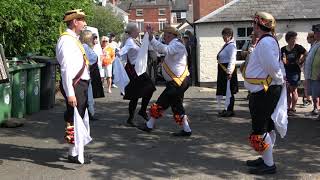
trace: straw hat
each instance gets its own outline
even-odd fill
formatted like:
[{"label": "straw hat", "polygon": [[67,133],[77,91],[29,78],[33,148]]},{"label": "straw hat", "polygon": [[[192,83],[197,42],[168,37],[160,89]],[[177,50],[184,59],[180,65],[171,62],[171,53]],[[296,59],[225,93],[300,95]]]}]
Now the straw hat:
[{"label": "straw hat", "polygon": [[266,12],[257,12],[254,17],[254,21],[259,24],[265,27],[270,29],[274,29],[276,25],[276,22],[274,17],[270,14]]},{"label": "straw hat", "polygon": [[64,16],[63,21],[66,22],[70,21],[74,19],[78,19],[86,17],[86,16],[82,9],[74,9],[76,10],[71,10],[66,12]]},{"label": "straw hat", "polygon": [[173,34],[177,36],[179,36],[180,33],[179,32],[176,28],[169,26],[168,26],[164,28],[163,31],[164,32]]}]

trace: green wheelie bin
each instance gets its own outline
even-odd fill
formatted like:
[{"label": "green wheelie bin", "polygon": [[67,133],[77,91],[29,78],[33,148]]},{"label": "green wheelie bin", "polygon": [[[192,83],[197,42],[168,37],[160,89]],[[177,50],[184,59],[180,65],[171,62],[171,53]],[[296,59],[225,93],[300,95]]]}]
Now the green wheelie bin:
[{"label": "green wheelie bin", "polygon": [[27,104],[26,109],[26,113],[29,114],[30,114],[41,111],[40,110],[40,78],[41,80],[40,73],[40,68],[45,66],[45,64],[40,64],[42,63],[36,64],[38,63],[33,63],[28,65],[30,65],[30,66],[27,70],[27,78],[26,97],[26,102]]},{"label": "green wheelie bin", "polygon": [[26,96],[27,76],[27,69],[30,68],[30,65],[22,64],[15,64],[11,63],[9,68],[9,72],[11,76],[12,97],[12,101],[11,116],[14,117],[18,118],[22,118],[25,116],[26,112]]},{"label": "green wheelie bin", "polygon": [[12,103],[11,94],[11,87],[10,83],[1,83],[0,86],[0,124],[5,120],[9,119],[11,116],[11,107]]}]

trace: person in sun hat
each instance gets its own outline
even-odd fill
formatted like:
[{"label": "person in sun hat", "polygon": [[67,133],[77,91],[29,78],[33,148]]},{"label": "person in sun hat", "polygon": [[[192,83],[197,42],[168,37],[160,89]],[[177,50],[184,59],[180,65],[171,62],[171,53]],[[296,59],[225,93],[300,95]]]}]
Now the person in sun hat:
[{"label": "person in sun hat", "polygon": [[161,94],[156,102],[150,108],[150,117],[147,122],[138,128],[143,131],[147,132],[151,132],[154,127],[156,119],[157,120],[162,116],[164,111],[171,106],[173,113],[173,117],[176,123],[182,127],[181,131],[171,134],[174,136],[182,136],[187,137],[191,136],[192,132],[188,122],[189,120],[186,114],[183,104],[184,94],[190,85],[190,81],[188,68],[187,63],[187,53],[186,49],[184,45],[178,38],[180,34],[178,30],[174,27],[168,26],[163,29],[164,35],[164,40],[166,44],[163,44],[155,39],[153,35],[152,28],[148,25],[147,30],[149,36],[150,44],[155,51],[162,53],[166,55],[164,60],[162,64],[162,72],[163,76],[166,81],[166,88]]},{"label": "person in sun hat", "polygon": [[253,149],[261,155],[258,159],[245,161],[248,167],[249,165],[249,173],[254,174],[271,174],[276,173],[276,167],[273,158],[273,149],[276,138],[275,127],[281,136],[281,138],[285,136],[287,129],[287,114],[286,110],[287,106],[285,79],[284,81],[285,72],[283,64],[280,58],[281,55],[279,45],[277,40],[274,36],[276,23],[275,18],[270,14],[266,12],[258,12],[254,15],[253,24],[253,30],[259,39],[247,62],[242,70],[242,74],[244,78],[244,85],[251,93],[249,100],[249,107],[252,120],[252,131],[249,137],[249,142]]},{"label": "person in sun hat", "polygon": [[[85,20],[86,14],[80,9],[76,9],[65,12],[63,19],[67,26],[66,31],[61,34],[56,46],[56,56],[61,68],[61,80],[60,84],[62,88],[60,88],[66,103],[66,111],[64,115],[64,119],[66,123],[66,130],[65,139],[70,145],[68,155],[68,161],[72,163],[89,163],[88,160],[83,158],[83,152],[79,154],[79,147],[77,143],[79,139],[76,139],[77,135],[75,121],[77,115],[75,109],[83,119],[84,118],[87,110],[88,102],[88,86],[90,78],[89,71],[89,62],[84,49],[79,39],[79,35],[84,29],[87,24]],[[88,137],[89,142],[92,137]]]}]

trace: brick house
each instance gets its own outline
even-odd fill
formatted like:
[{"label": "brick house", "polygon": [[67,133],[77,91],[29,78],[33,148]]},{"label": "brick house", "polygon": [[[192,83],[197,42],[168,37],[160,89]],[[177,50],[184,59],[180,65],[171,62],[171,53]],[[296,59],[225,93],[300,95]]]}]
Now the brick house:
[{"label": "brick house", "polygon": [[153,28],[155,32],[160,31],[166,26],[171,24],[171,9],[170,2],[167,0],[146,0],[142,1],[121,2],[118,6],[119,7],[128,13],[129,13],[129,22],[137,22],[142,35],[146,25],[150,24]]},{"label": "brick house", "polygon": [[233,0],[194,0],[192,1],[193,9],[193,21],[196,21],[212,12],[213,11],[223,6]]}]

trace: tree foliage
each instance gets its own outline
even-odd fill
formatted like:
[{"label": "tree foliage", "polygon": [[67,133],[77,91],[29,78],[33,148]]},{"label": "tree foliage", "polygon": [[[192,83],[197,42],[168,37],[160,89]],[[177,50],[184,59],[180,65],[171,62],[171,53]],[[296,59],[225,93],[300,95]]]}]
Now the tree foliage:
[{"label": "tree foliage", "polygon": [[[106,29],[105,27],[101,28],[104,32],[109,31],[120,32],[114,28],[120,27],[117,19],[117,23],[113,23],[114,15],[109,11],[105,13],[100,11],[101,8],[96,7],[92,0],[6,0],[4,1],[0,1],[0,43],[4,45],[6,55],[11,56],[24,55],[28,53],[36,53],[49,56],[54,56],[56,43],[59,36],[59,28],[62,22],[63,16],[67,10],[76,9],[83,9],[88,16],[87,21],[89,26],[95,26],[100,29],[99,27],[95,25],[91,25],[90,22],[96,22],[95,18],[98,18],[97,22],[104,18],[95,14],[100,12],[100,16],[109,14],[105,19],[108,19],[108,26],[113,27]],[[120,28],[122,31],[123,27]]]},{"label": "tree foliage", "polygon": [[99,6],[95,6],[94,9],[93,17],[92,17],[91,21],[89,21],[88,25],[91,26],[98,28],[100,36],[106,35],[111,32],[116,34],[118,36],[123,32],[124,26],[123,20],[121,17],[117,16],[116,17],[110,8]]}]

